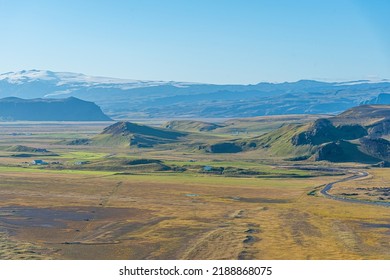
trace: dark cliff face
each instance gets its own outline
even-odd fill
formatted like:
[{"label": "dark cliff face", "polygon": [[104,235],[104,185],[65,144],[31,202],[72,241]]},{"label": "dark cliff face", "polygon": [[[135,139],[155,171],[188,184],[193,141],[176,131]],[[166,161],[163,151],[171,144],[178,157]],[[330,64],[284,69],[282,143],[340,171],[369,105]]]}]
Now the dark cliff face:
[{"label": "dark cliff face", "polygon": [[344,157],[344,152],[340,142],[333,142],[326,144],[319,148],[315,154],[313,158],[317,161],[323,160],[340,161],[338,160]]},{"label": "dark cliff face", "polygon": [[363,150],[367,153],[378,158],[383,160],[388,161],[390,160],[390,143],[388,140],[381,138],[374,138],[364,137],[359,140]]},{"label": "dark cliff face", "polygon": [[357,145],[351,143],[346,141],[341,140],[341,141],[327,143],[322,145],[317,148],[317,150],[313,156],[314,161],[318,161],[325,160],[333,162],[350,162],[371,163],[377,163],[381,159],[375,156],[370,153],[365,153],[360,150]]},{"label": "dark cliff face", "polygon": [[332,141],[334,137],[335,132],[335,128],[329,120],[325,119],[317,119],[312,125],[309,130],[298,134],[294,136],[291,140],[293,144],[297,146],[300,145],[316,145],[327,142]]},{"label": "dark cliff face", "polygon": [[234,143],[224,142],[226,143],[219,143],[212,145],[209,146],[206,150],[207,152],[216,153],[237,153],[242,151],[242,148]]},{"label": "dark cliff face", "polygon": [[0,99],[0,119],[10,121],[15,121],[19,120],[26,121],[109,121],[111,119],[103,113],[101,109],[94,103],[85,101],[72,97],[64,99],[23,99],[12,97]]},{"label": "dark cliff face", "polygon": [[388,120],[381,121],[369,126],[368,129],[369,135],[373,138],[381,137],[385,135],[389,135],[390,133],[390,119]]},{"label": "dark cliff face", "polygon": [[292,142],[294,146],[303,145],[318,145],[329,142],[341,140],[351,140],[360,138],[365,136],[368,134],[365,128],[359,125],[342,125],[335,127],[330,120],[326,119],[317,119],[313,124],[308,131],[303,132],[296,135],[292,138]]}]

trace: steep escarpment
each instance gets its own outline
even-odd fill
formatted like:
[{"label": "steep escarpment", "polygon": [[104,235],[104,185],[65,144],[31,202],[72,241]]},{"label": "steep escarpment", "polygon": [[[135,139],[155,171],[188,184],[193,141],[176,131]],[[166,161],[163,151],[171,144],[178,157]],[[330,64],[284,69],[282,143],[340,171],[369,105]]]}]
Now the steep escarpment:
[{"label": "steep escarpment", "polygon": [[341,140],[351,140],[363,137],[368,134],[367,130],[363,127],[357,124],[346,125],[342,125],[334,126],[329,119],[319,119],[312,123],[307,130],[296,135],[291,140],[294,145],[317,145],[329,142]]},{"label": "steep escarpment", "polygon": [[390,161],[390,141],[387,140],[382,138],[376,138],[364,137],[360,139],[360,143],[363,151],[379,159],[381,159],[385,161]]},{"label": "steep escarpment", "polygon": [[109,121],[111,119],[103,113],[101,109],[94,103],[71,97],[64,99],[24,99],[13,97],[0,99],[0,120],[7,121]]}]

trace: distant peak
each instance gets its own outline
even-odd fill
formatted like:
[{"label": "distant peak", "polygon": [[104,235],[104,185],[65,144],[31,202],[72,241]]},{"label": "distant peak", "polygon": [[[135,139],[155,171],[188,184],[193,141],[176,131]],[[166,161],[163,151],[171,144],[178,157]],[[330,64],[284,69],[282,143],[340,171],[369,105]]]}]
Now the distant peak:
[{"label": "distant peak", "polygon": [[[15,72],[9,72],[0,74],[0,79],[12,84],[21,84],[29,82],[36,82],[43,81],[52,83],[57,86],[63,86],[65,85],[86,87],[91,86],[114,87],[114,88],[127,89],[151,87],[169,85],[167,86],[182,87],[186,87],[189,85],[197,84],[195,83],[168,81],[155,81],[145,80],[125,79],[109,77],[95,76],[91,76],[79,73],[67,72],[55,72],[47,70],[42,70],[33,69],[29,70],[23,70]],[[57,93],[52,94],[57,96]]]},{"label": "distant peak", "polygon": [[13,96],[9,97],[1,98],[0,100],[5,101],[9,101],[24,100],[22,98],[16,97],[11,97]]}]

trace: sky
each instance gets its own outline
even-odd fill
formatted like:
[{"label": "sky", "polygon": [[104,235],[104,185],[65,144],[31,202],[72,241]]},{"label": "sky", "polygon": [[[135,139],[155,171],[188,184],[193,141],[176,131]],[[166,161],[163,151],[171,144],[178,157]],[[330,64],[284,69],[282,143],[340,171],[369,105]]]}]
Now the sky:
[{"label": "sky", "polygon": [[339,81],[369,79],[389,79],[390,73],[390,0],[329,0],[325,1],[317,0],[175,0],[82,0],[0,0],[0,73],[34,69],[83,73],[89,75],[146,80],[181,81],[226,84],[253,84],[261,82],[279,82],[312,79],[327,81]]}]

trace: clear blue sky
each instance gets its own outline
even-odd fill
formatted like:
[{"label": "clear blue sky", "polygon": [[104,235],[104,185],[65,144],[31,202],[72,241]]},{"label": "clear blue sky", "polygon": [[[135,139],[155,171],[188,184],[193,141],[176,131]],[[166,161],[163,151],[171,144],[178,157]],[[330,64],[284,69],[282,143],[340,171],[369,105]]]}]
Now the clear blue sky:
[{"label": "clear blue sky", "polygon": [[290,0],[195,0],[111,0],[46,0],[0,0],[0,73],[27,69],[46,69],[56,71],[78,72],[93,75],[138,79],[187,81],[217,83],[257,83],[263,81],[293,81],[301,79],[340,80],[350,80],[372,78],[390,78],[390,1],[382,0],[353,1],[343,0]]}]

